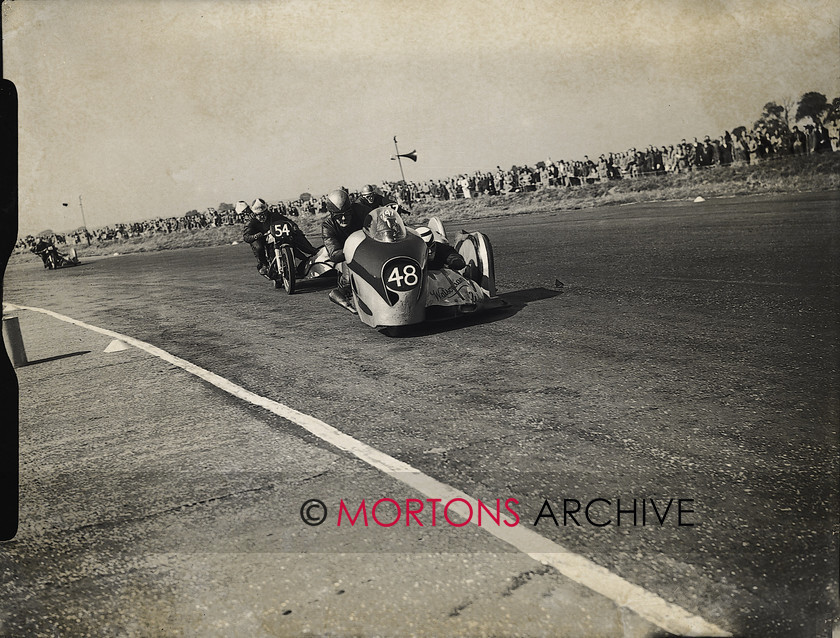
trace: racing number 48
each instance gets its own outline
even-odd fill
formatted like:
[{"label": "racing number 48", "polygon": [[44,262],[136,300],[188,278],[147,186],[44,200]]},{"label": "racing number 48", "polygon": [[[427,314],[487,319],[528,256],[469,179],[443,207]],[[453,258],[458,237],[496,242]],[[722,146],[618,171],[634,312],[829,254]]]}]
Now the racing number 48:
[{"label": "racing number 48", "polygon": [[383,271],[383,275],[385,286],[389,289],[396,292],[404,292],[412,289],[416,287],[420,284],[420,269],[418,264],[412,260],[404,258],[399,258],[385,264]]},{"label": "racing number 48", "polygon": [[392,271],[388,279],[388,283],[393,284],[393,287],[400,289],[404,287],[409,288],[416,286],[419,280],[416,270],[416,267],[410,264],[406,264],[401,268],[396,266]]}]

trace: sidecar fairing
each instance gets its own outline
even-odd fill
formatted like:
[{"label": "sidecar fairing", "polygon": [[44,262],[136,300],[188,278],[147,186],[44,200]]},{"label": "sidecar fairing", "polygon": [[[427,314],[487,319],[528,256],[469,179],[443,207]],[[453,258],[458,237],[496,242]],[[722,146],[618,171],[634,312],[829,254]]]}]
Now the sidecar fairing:
[{"label": "sidecar fairing", "polygon": [[[427,320],[442,320],[508,306],[507,303],[496,295],[494,264],[492,248],[488,237],[482,233],[461,231],[456,237],[454,246],[464,259],[467,265],[460,273],[445,267],[439,270],[427,270]],[[436,218],[431,218],[427,226],[432,229],[437,241],[449,243],[442,225]]]},{"label": "sidecar fairing", "polygon": [[424,241],[414,233],[408,233],[401,217],[394,206],[383,206],[369,213],[362,229],[350,235],[343,246],[350,275],[354,304],[363,323],[376,328],[411,325],[424,322],[426,296],[425,277],[427,258],[427,249]]},{"label": "sidecar fairing", "polygon": [[[432,271],[427,268],[428,250],[424,241],[412,230],[408,230],[394,206],[385,206],[371,212],[366,219],[363,229],[351,235],[346,241],[344,249],[350,271],[354,303],[362,322],[379,329],[406,326],[429,320],[440,320],[508,305],[496,296],[492,249],[488,238],[480,233],[459,233],[455,246],[467,263],[463,274],[447,268]],[[429,222],[443,241],[447,241],[442,225],[434,218]]]}]

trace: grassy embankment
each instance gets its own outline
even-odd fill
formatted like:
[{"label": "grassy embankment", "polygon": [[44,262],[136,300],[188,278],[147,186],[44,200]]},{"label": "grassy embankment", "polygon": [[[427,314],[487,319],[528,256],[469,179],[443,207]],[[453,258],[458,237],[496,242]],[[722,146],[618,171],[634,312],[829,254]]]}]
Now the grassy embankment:
[{"label": "grassy embankment", "polygon": [[[840,153],[802,157],[787,157],[752,166],[720,167],[687,174],[656,176],[583,185],[572,189],[550,188],[533,192],[417,204],[409,223],[420,224],[432,215],[444,220],[472,220],[484,218],[559,211],[648,201],[693,200],[699,195],[706,199],[747,195],[826,191],[840,189]],[[80,245],[76,247],[79,256],[109,255],[229,244],[242,241],[242,225],[236,225],[96,243],[90,246]],[[315,246],[320,243],[320,216],[307,216],[296,220]]]}]

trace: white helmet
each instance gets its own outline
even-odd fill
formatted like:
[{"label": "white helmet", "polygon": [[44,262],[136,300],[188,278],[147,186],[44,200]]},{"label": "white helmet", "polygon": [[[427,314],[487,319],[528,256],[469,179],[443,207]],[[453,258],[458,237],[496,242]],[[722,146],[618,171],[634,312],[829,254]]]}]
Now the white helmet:
[{"label": "white helmet", "polygon": [[254,213],[258,213],[267,212],[268,208],[266,202],[260,198],[256,198],[251,206],[251,208]]},{"label": "white helmet", "polygon": [[426,244],[431,244],[434,240],[434,235],[433,231],[429,228],[424,226],[425,227],[418,227],[416,230],[417,234],[423,239]]},{"label": "white helmet", "polygon": [[237,214],[241,214],[245,212],[250,210],[250,208],[246,201],[240,200],[235,205],[235,211]]}]

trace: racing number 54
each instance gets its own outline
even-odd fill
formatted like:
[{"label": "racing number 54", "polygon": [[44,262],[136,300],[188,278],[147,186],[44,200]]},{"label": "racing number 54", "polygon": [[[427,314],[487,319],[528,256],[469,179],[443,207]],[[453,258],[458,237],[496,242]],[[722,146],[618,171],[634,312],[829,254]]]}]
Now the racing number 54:
[{"label": "racing number 54", "polygon": [[273,229],[273,234],[278,237],[290,237],[292,233],[291,234],[291,229],[288,223],[284,223],[280,224],[274,224]]}]

